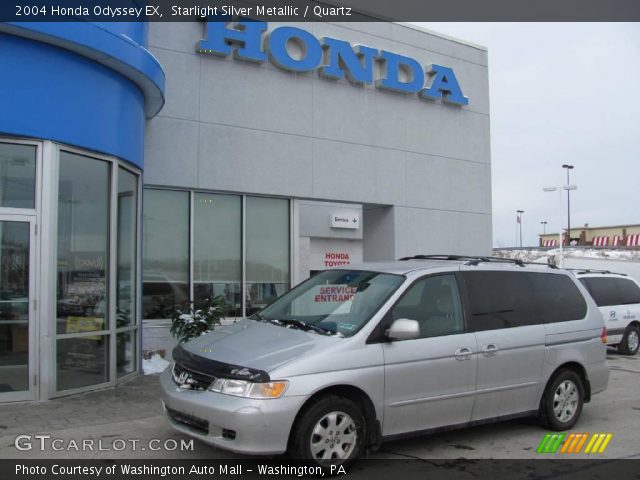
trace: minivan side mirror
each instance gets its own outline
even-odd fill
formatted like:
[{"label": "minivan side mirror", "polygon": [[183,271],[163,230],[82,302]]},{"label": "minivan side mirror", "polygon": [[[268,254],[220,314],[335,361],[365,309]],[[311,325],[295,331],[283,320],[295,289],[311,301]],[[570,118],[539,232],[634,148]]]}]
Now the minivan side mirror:
[{"label": "minivan side mirror", "polygon": [[386,334],[387,338],[391,340],[406,340],[418,338],[420,335],[420,328],[419,323],[415,320],[401,318],[395,320],[387,331]]}]

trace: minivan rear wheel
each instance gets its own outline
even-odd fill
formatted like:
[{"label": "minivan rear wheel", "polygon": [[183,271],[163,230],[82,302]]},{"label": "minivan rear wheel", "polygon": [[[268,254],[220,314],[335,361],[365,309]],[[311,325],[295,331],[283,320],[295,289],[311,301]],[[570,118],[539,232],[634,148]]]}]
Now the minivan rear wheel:
[{"label": "minivan rear wheel", "polygon": [[637,325],[629,325],[626,329],[624,333],[623,337],[618,347],[619,353],[626,355],[635,355],[638,351],[640,347],[640,333],[639,329]]},{"label": "minivan rear wheel", "polygon": [[561,431],[569,429],[573,427],[577,421],[582,411],[584,400],[584,387],[582,379],[577,373],[571,370],[561,370],[549,383],[541,402],[539,416],[544,426],[556,431]]},{"label": "minivan rear wheel", "polygon": [[348,465],[358,458],[363,450],[365,435],[365,419],[357,405],[350,399],[333,395],[326,395],[319,399],[302,412],[293,429],[290,441],[290,456],[310,460],[316,465],[324,467],[331,465]]}]

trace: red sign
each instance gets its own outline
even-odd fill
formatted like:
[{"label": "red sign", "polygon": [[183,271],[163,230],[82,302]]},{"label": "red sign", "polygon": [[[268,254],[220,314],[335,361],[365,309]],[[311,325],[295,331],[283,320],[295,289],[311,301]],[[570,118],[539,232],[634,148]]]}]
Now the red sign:
[{"label": "red sign", "polygon": [[337,302],[339,303],[351,301],[357,290],[357,287],[345,285],[328,285],[320,287],[319,294],[315,295],[314,302]]},{"label": "red sign", "polygon": [[325,267],[332,267],[346,265],[350,265],[350,258],[348,253],[344,252],[325,252],[325,258],[324,263]]}]

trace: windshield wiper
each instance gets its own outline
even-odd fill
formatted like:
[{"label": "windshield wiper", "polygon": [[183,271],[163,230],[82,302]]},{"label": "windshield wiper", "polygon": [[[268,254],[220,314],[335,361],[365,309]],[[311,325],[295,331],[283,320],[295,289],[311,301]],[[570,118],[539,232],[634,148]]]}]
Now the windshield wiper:
[{"label": "windshield wiper", "polygon": [[303,330],[307,331],[311,330],[324,335],[333,335],[336,333],[334,331],[316,326],[299,320],[291,319],[279,320],[281,319],[274,319],[269,321],[272,323],[279,324],[286,326],[291,326],[299,328]]}]

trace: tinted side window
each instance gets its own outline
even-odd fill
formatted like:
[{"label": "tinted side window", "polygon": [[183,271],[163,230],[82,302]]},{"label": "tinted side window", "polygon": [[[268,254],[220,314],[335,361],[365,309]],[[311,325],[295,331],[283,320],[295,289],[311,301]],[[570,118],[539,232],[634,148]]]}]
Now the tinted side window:
[{"label": "tinted side window", "polygon": [[575,284],[568,276],[564,275],[530,272],[463,272],[468,290],[472,316],[469,330],[476,331],[576,320],[584,318],[587,312],[587,306],[584,298]]},{"label": "tinted side window", "polygon": [[469,326],[470,331],[478,331],[507,328],[543,323],[537,316],[532,295],[532,286],[530,276],[524,273],[508,272],[482,271],[472,272],[462,272],[468,290],[472,317]]},{"label": "tinted side window", "polygon": [[586,283],[588,289],[596,303],[600,307],[605,306],[618,305],[622,302],[617,288],[613,278],[601,277],[603,278],[596,278],[592,277],[590,278],[584,278],[580,279],[585,285]]},{"label": "tinted side window", "polygon": [[627,305],[640,303],[640,288],[634,281],[627,279],[618,278],[614,279],[619,292],[621,303]]},{"label": "tinted side window", "polygon": [[581,319],[585,317],[587,312],[587,307],[583,296],[572,280],[567,275],[536,273],[528,273],[532,280],[535,301],[537,305],[538,311],[545,323],[551,323]]},{"label": "tinted side window", "polygon": [[418,321],[420,328],[420,338],[441,336],[461,333],[465,330],[459,292],[456,280],[454,275],[437,275],[418,280],[413,284],[392,310],[393,319],[404,318]]}]

